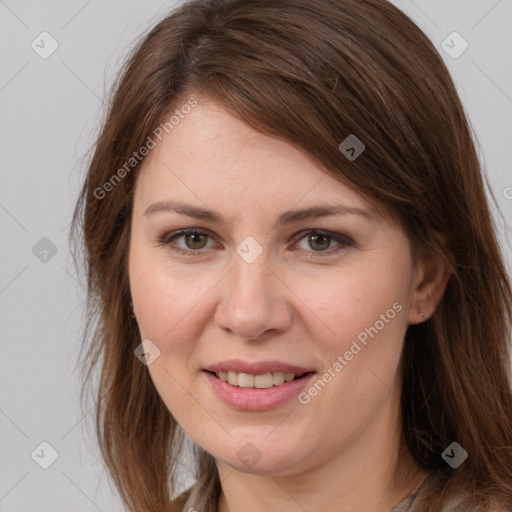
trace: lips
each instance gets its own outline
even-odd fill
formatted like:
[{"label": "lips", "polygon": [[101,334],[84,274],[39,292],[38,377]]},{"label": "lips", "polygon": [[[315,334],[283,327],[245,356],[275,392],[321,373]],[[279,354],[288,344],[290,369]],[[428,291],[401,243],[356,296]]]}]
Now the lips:
[{"label": "lips", "polygon": [[237,409],[256,411],[261,411],[276,408],[288,402],[304,388],[316,372],[306,367],[275,361],[249,362],[240,360],[230,360],[209,365],[203,371],[215,394],[225,403]]},{"label": "lips", "polygon": [[292,373],[296,375],[300,375],[315,371],[314,369],[277,361],[271,361],[251,362],[240,360],[227,360],[210,365],[204,369],[212,373],[229,372],[234,372],[255,375],[260,375],[270,373],[275,373],[280,372],[285,374],[288,373]]}]

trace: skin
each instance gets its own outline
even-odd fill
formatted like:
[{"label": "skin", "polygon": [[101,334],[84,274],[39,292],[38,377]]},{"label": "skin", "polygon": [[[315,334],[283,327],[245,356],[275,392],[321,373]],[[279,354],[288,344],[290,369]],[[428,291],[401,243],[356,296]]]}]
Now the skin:
[{"label": "skin", "polygon": [[[421,484],[426,475],[408,455],[398,460],[400,441],[400,355],[407,326],[428,319],[444,293],[450,273],[441,258],[434,257],[413,266],[407,236],[388,214],[372,210],[363,196],[331,176],[291,145],[258,133],[212,102],[200,97],[198,105],[149,153],[137,178],[132,215],[129,268],[132,299],[142,339],[150,339],[161,352],[148,369],[157,390],[170,412],[192,439],[215,457],[223,487],[218,506],[221,512],[241,510],[374,511],[388,510]],[[275,360],[315,369],[319,376],[350,348],[352,341],[398,301],[403,309],[306,405],[294,399],[275,409],[264,411],[240,411],[219,400],[202,370],[214,362],[238,358],[250,361]],[[372,216],[344,215],[302,220],[289,225],[275,225],[281,212],[329,203],[364,209]],[[151,203],[173,200],[215,210],[227,220],[220,222],[194,218],[171,211],[160,211],[144,215]],[[235,250],[247,236],[253,237],[264,251],[254,262],[248,264]],[[165,235],[186,228],[198,228],[211,236],[201,239],[183,236],[166,245],[158,242]],[[250,441],[262,457],[250,468],[238,458],[237,452]],[[333,238],[308,240],[307,230],[324,230],[351,238],[351,244],[341,244]],[[406,478],[394,479],[396,463],[410,465]],[[172,246],[199,252],[200,256],[179,255]]]}]

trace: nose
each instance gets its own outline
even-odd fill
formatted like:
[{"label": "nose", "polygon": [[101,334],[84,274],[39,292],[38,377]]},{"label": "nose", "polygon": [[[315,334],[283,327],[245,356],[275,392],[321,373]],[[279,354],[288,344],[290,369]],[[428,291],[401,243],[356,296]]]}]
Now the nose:
[{"label": "nose", "polygon": [[290,291],[279,277],[278,271],[270,268],[266,257],[263,253],[255,262],[248,263],[237,255],[234,259],[234,266],[223,281],[222,296],[216,309],[215,316],[215,322],[222,329],[242,339],[249,340],[263,340],[283,332],[290,328],[293,318],[293,312],[290,300]]}]

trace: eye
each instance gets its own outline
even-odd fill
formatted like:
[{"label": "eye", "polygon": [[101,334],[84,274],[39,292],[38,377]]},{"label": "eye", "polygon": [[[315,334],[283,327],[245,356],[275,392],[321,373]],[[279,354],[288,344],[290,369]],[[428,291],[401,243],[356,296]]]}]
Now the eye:
[{"label": "eye", "polygon": [[[170,249],[180,254],[194,256],[199,256],[204,253],[200,250],[205,248],[209,237],[211,238],[211,236],[208,232],[197,229],[188,229],[168,234],[158,240],[159,245],[169,246]],[[183,238],[184,247],[172,243],[182,238]]]},{"label": "eye", "polygon": [[[351,246],[353,242],[351,239],[343,235],[320,230],[310,230],[301,233],[302,237],[299,238],[298,242],[306,240],[307,247],[302,247],[301,250],[305,250],[310,252],[312,256],[329,256],[339,252],[347,246]],[[328,249],[332,249],[332,243],[335,242],[339,245],[332,250],[326,250]]]},{"label": "eye", "polygon": [[[196,257],[204,254],[203,250],[208,248],[208,240],[214,237],[207,231],[195,228],[191,228],[167,234],[158,239],[158,246],[166,246],[176,253],[183,255]],[[344,235],[320,230],[308,230],[298,234],[301,235],[293,246],[297,246],[302,240],[306,240],[306,244],[310,247],[299,247],[299,249],[310,253],[310,256],[329,256],[339,252],[349,246],[353,245],[352,240]],[[337,247],[332,248],[333,242],[338,243]],[[181,238],[184,246],[177,243]]]}]

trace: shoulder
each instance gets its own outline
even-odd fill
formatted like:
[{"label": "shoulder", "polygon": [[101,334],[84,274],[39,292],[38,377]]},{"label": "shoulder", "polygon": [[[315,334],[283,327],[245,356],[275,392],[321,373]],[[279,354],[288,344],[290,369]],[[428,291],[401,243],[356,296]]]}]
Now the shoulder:
[{"label": "shoulder", "polygon": [[[455,492],[450,494],[442,503],[436,505],[436,512],[512,512],[511,508],[502,505],[498,506],[496,502],[477,505],[476,506],[474,496],[469,488],[462,488]],[[428,505],[433,496],[439,493],[446,483],[446,474],[436,472],[432,472],[426,478],[418,490],[403,501],[394,509],[390,512],[418,512],[425,509],[425,505]]]},{"label": "shoulder", "polygon": [[188,506],[189,499],[195,486],[192,487],[184,491],[177,496],[171,501],[171,505],[170,512],[187,512],[186,506]]},{"label": "shoulder", "polygon": [[442,511],[443,512],[512,512],[511,508],[502,505],[498,505],[494,502],[489,502],[478,505],[474,504],[469,491],[459,494],[448,501]]},{"label": "shoulder", "polygon": [[447,509],[447,512],[512,512],[512,509],[507,507],[490,505],[486,506],[476,506],[466,505],[463,503],[461,503],[452,508]]},{"label": "shoulder", "polygon": [[215,512],[217,509],[218,494],[217,493],[215,475],[204,475],[192,485],[172,500],[169,512]]},{"label": "shoulder", "polygon": [[462,492],[458,495],[453,497],[446,503],[441,512],[512,512],[512,509],[502,505],[498,505],[488,502],[485,504],[476,505],[472,499],[469,491],[465,492]]}]

